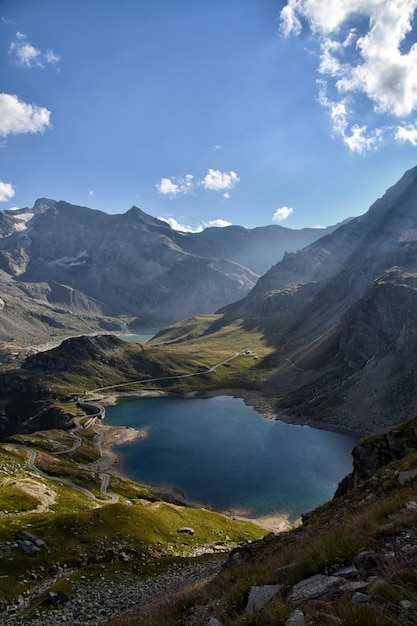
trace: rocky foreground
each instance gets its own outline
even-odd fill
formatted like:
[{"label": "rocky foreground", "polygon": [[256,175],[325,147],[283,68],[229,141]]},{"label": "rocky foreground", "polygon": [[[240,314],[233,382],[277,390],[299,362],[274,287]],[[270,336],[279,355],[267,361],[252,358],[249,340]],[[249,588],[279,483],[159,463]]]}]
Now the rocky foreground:
[{"label": "rocky foreground", "polygon": [[[314,620],[314,613],[334,612],[341,598],[351,603],[353,608],[360,605],[382,616],[388,607],[393,624],[414,625],[417,619],[417,608],[411,585],[396,599],[385,597],[390,586],[398,575],[411,577],[417,566],[417,527],[407,525],[417,512],[417,501],[411,501],[396,513],[386,516],[386,536],[373,544],[372,549],[362,550],[346,565],[339,561],[327,565],[326,572],[302,579],[296,585],[274,584],[252,585],[245,601],[244,615],[258,624],[265,624],[263,614],[279,601],[286,602],[290,608],[285,619],[281,620],[276,611],[277,621],[273,623],[289,626],[303,626],[320,623]],[[186,565],[172,564],[161,573],[145,579],[133,578],[128,575],[116,574],[112,582],[102,577],[91,582],[84,575],[69,596],[63,592],[49,594],[45,603],[29,617],[21,618],[20,613],[26,599],[21,597],[18,604],[10,608],[10,614],[1,623],[11,626],[58,626],[64,624],[84,626],[140,624],[149,607],[175,603],[183,592],[210,582],[220,571],[227,572],[230,567],[244,567],[255,555],[261,543],[263,550],[268,550],[268,543],[272,544],[276,536],[270,535],[258,543],[233,552],[227,562],[222,558]],[[220,601],[212,598],[208,603],[197,603],[182,614],[181,623],[187,625],[201,625],[222,626],[233,623],[228,619],[224,622],[216,616]],[[402,524],[407,526],[401,530],[397,527]]]},{"label": "rocky foreground", "polygon": [[135,607],[140,607],[161,598],[174,597],[183,589],[210,579],[219,571],[222,561],[217,557],[212,560],[187,564],[172,564],[165,568],[163,573],[154,575],[145,579],[138,578],[125,574],[116,575],[112,582],[103,576],[93,581],[89,581],[86,576],[82,577],[70,595],[63,592],[56,593],[50,592],[45,603],[35,610],[30,617],[21,615],[26,603],[25,597],[21,596],[16,605],[9,607],[8,616],[4,616],[0,623],[12,626],[58,626],[64,624],[75,626],[96,626],[104,623],[115,616]]}]

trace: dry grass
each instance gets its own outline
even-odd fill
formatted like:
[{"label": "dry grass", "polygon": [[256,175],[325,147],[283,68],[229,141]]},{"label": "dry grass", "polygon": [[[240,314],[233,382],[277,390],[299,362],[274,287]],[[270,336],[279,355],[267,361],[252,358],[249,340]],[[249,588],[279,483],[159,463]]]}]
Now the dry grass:
[{"label": "dry grass", "polygon": [[151,626],[159,625],[168,626],[178,624],[181,617],[188,608],[199,603],[203,604],[207,599],[207,589],[214,576],[210,576],[192,583],[184,585],[178,584],[166,589],[162,592],[155,594],[154,598],[149,602],[144,604],[138,605],[138,607],[118,616],[111,618],[101,626],[138,626],[136,625]]}]

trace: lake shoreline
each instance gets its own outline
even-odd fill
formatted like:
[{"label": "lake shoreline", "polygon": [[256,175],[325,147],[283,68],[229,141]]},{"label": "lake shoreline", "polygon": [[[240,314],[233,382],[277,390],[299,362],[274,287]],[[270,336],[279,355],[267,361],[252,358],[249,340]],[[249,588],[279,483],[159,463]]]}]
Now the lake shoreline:
[{"label": "lake shoreline", "polygon": [[[276,412],[271,401],[257,391],[241,389],[222,389],[206,392],[175,393],[159,390],[130,392],[123,392],[117,391],[95,399],[99,403],[105,406],[114,406],[124,399],[147,398],[152,397],[191,398],[206,398],[222,396],[229,396],[242,399],[248,405],[264,418],[276,421],[346,434],[350,435],[361,436],[361,434],[351,430],[305,418],[293,418]],[[100,457],[94,464],[97,471],[109,473],[130,481],[136,482],[122,472],[120,458],[115,448],[120,445],[138,440],[146,436],[146,432],[127,427],[114,427],[99,421],[93,427],[96,432]],[[299,519],[291,522],[285,513],[263,517],[255,518],[248,516],[242,511],[227,511],[218,512],[235,519],[245,519],[271,532],[287,532],[301,523]],[[180,489],[159,487],[143,485],[162,498],[167,497],[185,506],[190,506],[194,508],[206,508],[213,510],[202,503],[193,502],[187,499]]]},{"label": "lake shoreline", "polygon": [[367,433],[348,428],[348,427],[312,419],[307,416],[298,416],[277,412],[272,401],[260,392],[255,390],[241,389],[223,389],[208,391],[198,391],[182,393],[174,392],[168,392],[160,390],[143,390],[135,392],[130,391],[128,392],[117,391],[102,397],[99,400],[103,406],[114,406],[118,401],[122,399],[146,397],[199,398],[205,398],[216,397],[224,395],[242,399],[247,405],[251,407],[264,418],[300,426],[308,426],[312,428],[343,434],[355,436],[361,438],[367,436]]}]

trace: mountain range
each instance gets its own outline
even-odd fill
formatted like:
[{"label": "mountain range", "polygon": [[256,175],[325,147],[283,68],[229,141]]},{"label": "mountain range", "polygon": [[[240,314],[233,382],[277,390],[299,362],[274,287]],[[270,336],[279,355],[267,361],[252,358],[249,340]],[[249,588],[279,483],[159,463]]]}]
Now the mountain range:
[{"label": "mountain range", "polygon": [[100,211],[43,198],[36,201],[34,207],[0,212],[0,339],[7,341],[26,336],[40,337],[64,331],[71,333],[126,330],[127,324],[141,328],[159,328],[164,325],[200,313],[208,313],[245,296],[254,286],[258,278],[287,252],[299,249],[335,228],[293,230],[277,225],[248,229],[238,226],[211,228],[195,233],[175,231],[163,220],[152,217],[134,206],[124,214],[110,215]]}]

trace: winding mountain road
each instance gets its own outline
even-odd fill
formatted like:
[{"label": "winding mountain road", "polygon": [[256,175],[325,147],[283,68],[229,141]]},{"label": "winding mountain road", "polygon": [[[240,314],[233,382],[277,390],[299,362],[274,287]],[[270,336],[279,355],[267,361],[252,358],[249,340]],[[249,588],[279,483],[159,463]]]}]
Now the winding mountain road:
[{"label": "winding mountain road", "polygon": [[[35,463],[36,457],[36,450],[22,444],[13,444],[29,454],[28,463],[29,469],[35,473],[43,477],[68,486],[77,490],[93,500],[102,504],[112,504],[119,501],[119,495],[115,493],[107,491],[110,478],[110,474],[104,473],[100,474],[101,481],[100,488],[100,493],[107,498],[105,500],[97,498],[91,491],[81,486],[77,485],[68,479],[49,475],[38,468]],[[80,418],[76,418],[75,421],[76,426],[70,434],[75,437],[75,441],[72,447],[55,453],[56,454],[62,454],[72,452],[82,445],[82,438],[74,433],[79,431],[82,427],[80,423]]]},{"label": "winding mountain road", "polygon": [[[110,479],[110,475],[106,473],[101,473],[100,493],[107,498],[105,500],[98,498],[89,490],[74,483],[68,479],[49,475],[38,468],[35,463],[36,459],[36,450],[22,444],[13,444],[23,450],[29,455],[28,462],[29,469],[40,476],[68,486],[77,490],[93,500],[102,504],[110,504],[118,502],[119,498],[118,494],[107,491]],[[240,352],[236,352],[235,354],[219,363],[202,372],[197,372],[179,375],[137,380],[98,388],[87,392],[89,395],[100,392],[140,383],[148,383],[166,380],[172,380],[198,376],[216,371],[217,368],[228,363],[239,356]],[[77,433],[83,428],[80,422],[81,418],[74,419],[75,425],[73,429],[69,434],[74,438],[74,444],[69,448],[54,453],[56,456],[73,452],[82,445],[82,439]],[[89,412],[92,417],[104,418],[105,410],[102,405],[86,400],[85,401],[79,400],[77,405]]]},{"label": "winding mountain road", "polygon": [[82,445],[82,438],[74,433],[78,432],[82,427],[80,421],[81,418],[74,418],[75,426],[73,430],[69,432],[70,436],[74,438],[76,440],[75,441],[72,447],[67,449],[55,452],[54,454],[59,455],[68,453],[72,452]]}]

